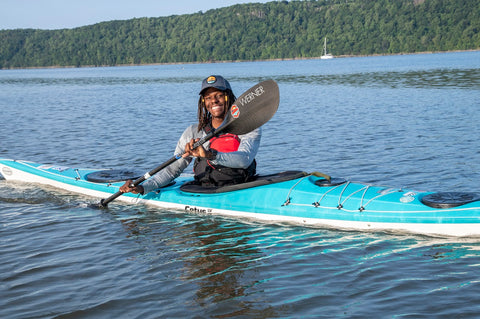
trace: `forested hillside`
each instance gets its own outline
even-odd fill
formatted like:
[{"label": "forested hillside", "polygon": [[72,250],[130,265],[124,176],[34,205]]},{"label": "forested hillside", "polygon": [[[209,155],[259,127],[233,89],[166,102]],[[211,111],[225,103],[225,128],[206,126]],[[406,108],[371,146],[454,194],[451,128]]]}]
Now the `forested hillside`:
[{"label": "forested hillside", "polygon": [[276,1],[263,4],[256,3],[244,4],[193,14],[154,18],[142,18],[120,21],[111,21],[73,29],[50,30],[21,29],[0,31],[0,68],[60,66],[94,66],[132,64],[251,60],[320,57],[325,36],[328,40],[328,51],[335,55],[357,55],[386,54],[476,49],[480,49],[480,0],[313,0],[307,1]]}]

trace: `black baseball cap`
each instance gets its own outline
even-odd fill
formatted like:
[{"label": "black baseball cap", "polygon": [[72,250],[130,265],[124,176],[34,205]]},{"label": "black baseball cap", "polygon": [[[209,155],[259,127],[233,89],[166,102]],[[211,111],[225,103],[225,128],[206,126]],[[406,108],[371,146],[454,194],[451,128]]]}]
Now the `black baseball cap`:
[{"label": "black baseball cap", "polygon": [[228,90],[232,91],[231,87],[229,83],[226,79],[219,75],[211,75],[203,80],[202,83],[201,90],[199,94],[200,95],[202,95],[206,89],[211,88],[211,87],[216,88],[222,91],[224,91]]}]

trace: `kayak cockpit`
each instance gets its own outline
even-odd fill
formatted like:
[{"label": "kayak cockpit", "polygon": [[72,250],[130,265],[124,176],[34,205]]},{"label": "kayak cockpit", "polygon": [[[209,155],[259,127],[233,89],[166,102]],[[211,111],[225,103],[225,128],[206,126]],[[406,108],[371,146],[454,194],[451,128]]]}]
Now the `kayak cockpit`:
[{"label": "kayak cockpit", "polygon": [[187,182],[180,187],[181,191],[189,193],[199,193],[206,194],[221,193],[235,191],[260,186],[283,182],[292,180],[308,176],[309,174],[303,171],[284,171],[286,172],[275,173],[277,174],[263,175],[255,176],[253,180],[248,182],[238,184],[222,186],[218,186],[206,187],[199,184],[194,181]]}]

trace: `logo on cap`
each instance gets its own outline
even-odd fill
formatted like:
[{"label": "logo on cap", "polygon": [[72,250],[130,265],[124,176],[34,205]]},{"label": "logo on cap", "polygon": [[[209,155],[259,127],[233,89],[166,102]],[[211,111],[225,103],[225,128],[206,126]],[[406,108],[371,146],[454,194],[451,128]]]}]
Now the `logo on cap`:
[{"label": "logo on cap", "polygon": [[232,105],[231,109],[231,113],[234,118],[238,118],[240,114],[240,110],[239,110],[238,106],[234,105]]},{"label": "logo on cap", "polygon": [[215,76],[211,76],[209,77],[208,77],[206,81],[208,84],[212,84],[216,82],[216,80],[217,80]]}]

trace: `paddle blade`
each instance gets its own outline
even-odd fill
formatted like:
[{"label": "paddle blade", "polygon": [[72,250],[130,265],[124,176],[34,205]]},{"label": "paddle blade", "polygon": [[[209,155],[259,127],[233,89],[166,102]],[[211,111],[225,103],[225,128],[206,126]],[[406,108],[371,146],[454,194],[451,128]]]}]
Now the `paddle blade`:
[{"label": "paddle blade", "polygon": [[277,111],[279,104],[279,89],[277,83],[273,80],[268,80],[259,83],[248,90],[239,97],[236,100],[227,114],[226,123],[221,130],[238,135],[246,134],[261,126],[270,120]]}]

